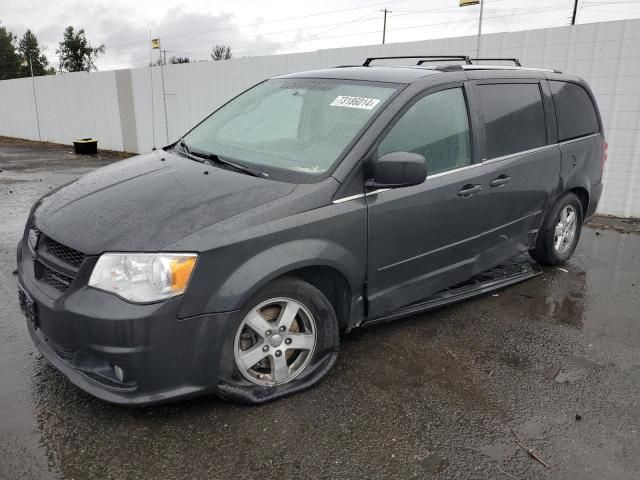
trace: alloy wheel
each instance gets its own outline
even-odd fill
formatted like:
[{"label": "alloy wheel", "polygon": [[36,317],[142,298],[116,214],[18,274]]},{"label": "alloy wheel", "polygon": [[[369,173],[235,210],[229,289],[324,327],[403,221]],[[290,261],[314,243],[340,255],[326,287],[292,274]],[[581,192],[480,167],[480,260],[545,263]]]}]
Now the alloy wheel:
[{"label": "alloy wheel", "polygon": [[577,229],[577,213],[575,207],[571,205],[566,205],[562,210],[557,224],[556,225],[554,235],[554,247],[557,253],[561,255],[566,253],[571,248]]},{"label": "alloy wheel", "polygon": [[308,364],[313,354],[317,339],[316,323],[314,317],[306,307],[298,301],[288,298],[274,298],[261,303],[245,315],[235,335],[234,354],[236,365],[246,379],[257,385],[271,386],[283,384],[292,380],[300,374]]}]

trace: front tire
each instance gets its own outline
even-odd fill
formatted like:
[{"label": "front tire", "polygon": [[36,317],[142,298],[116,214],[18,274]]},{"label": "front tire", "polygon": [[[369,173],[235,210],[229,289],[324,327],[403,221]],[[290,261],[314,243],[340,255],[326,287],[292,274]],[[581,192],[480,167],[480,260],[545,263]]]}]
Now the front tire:
[{"label": "front tire", "polygon": [[300,279],[289,277],[272,282],[251,298],[237,316],[232,334],[226,339],[221,360],[222,367],[218,387],[218,396],[237,402],[255,404],[264,403],[300,391],[317,383],[330,369],[335,362],[339,346],[339,329],[334,309],[322,292],[312,285]]},{"label": "front tire", "polygon": [[573,193],[569,192],[560,198],[552,207],[539,230],[535,247],[530,253],[532,257],[540,263],[548,265],[560,265],[566,262],[572,255],[577,245],[581,232],[583,221],[583,214],[582,205],[578,197]]}]

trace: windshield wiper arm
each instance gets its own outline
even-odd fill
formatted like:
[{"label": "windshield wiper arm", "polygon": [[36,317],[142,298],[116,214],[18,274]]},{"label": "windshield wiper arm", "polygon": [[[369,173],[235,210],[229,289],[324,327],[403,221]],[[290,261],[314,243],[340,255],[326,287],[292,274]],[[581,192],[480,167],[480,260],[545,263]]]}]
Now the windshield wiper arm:
[{"label": "windshield wiper arm", "polygon": [[180,153],[188,158],[202,163],[206,162],[210,164],[213,162],[229,166],[237,170],[250,175],[263,178],[268,177],[268,174],[251,168],[245,165],[223,158],[216,154],[199,150],[192,150],[186,143],[182,137],[178,142],[181,149]]},{"label": "windshield wiper arm", "polygon": [[191,153],[190,147],[186,144],[181,137],[177,144],[181,150],[176,150],[175,146],[174,148],[179,154],[191,159],[200,163],[205,163],[205,159],[203,157],[197,156]]},{"label": "windshield wiper arm", "polygon": [[[192,156],[200,158],[210,163],[212,162],[230,166],[235,169],[244,173],[257,177],[264,178],[268,176],[266,173],[236,162],[232,161],[213,153],[189,149],[188,153]],[[184,145],[183,141],[180,145]]]}]

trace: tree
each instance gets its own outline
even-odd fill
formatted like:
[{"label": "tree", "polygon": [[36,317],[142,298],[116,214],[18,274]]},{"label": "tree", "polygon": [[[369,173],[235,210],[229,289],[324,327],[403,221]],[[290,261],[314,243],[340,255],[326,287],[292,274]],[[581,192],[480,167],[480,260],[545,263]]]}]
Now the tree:
[{"label": "tree", "polygon": [[190,63],[190,59],[188,57],[172,56],[169,61],[170,64],[179,64]]},{"label": "tree", "polygon": [[31,71],[28,62],[31,61],[34,76],[38,76],[50,74],[56,72],[52,68],[48,67],[48,60],[43,51],[44,49],[39,46],[36,36],[28,29],[19,41],[18,50],[20,57],[24,62],[21,68],[21,76],[31,76]]},{"label": "tree", "polygon": [[63,41],[59,43],[59,48],[56,52],[60,58],[60,71],[75,72],[96,70],[95,61],[99,54],[103,54],[105,50],[104,44],[97,47],[92,47],[86,37],[84,29],[79,29],[76,34],[73,26],[68,26],[65,30],[63,36]]},{"label": "tree", "polygon": [[211,54],[211,58],[215,61],[231,59],[232,58],[231,47],[223,45],[216,45],[213,50]]},{"label": "tree", "polygon": [[4,27],[0,25],[0,80],[15,78],[19,77],[20,63],[20,57],[16,51],[15,42],[17,37],[11,32]]}]

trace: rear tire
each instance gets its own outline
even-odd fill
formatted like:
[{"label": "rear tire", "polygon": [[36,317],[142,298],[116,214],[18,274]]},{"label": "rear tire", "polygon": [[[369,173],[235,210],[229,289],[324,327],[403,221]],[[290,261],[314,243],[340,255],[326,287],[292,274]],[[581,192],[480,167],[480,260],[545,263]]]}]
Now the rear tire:
[{"label": "rear tire", "polygon": [[313,386],[328,372],[335,362],[339,347],[339,331],[337,317],[331,304],[321,291],[309,283],[295,277],[286,277],[273,281],[250,299],[236,317],[234,327],[225,341],[221,361],[218,395],[225,399],[241,403],[256,404],[268,402]]},{"label": "rear tire", "polygon": [[548,265],[560,265],[564,263],[572,256],[580,237],[583,221],[583,214],[582,205],[578,197],[573,193],[569,192],[556,201],[548,213],[538,233],[535,248],[529,252],[533,258],[540,263]]}]

